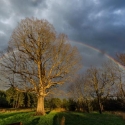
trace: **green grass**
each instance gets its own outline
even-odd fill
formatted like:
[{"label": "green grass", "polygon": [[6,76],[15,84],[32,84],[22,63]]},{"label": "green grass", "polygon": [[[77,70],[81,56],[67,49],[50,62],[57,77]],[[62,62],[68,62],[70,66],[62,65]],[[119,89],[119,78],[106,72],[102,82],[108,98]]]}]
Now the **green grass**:
[{"label": "green grass", "polygon": [[64,116],[65,118],[65,125],[125,125],[125,121],[120,117],[112,114],[105,113],[101,115],[97,113],[89,113],[91,114],[86,113],[68,112],[51,112],[48,114],[44,116],[34,116],[35,113],[33,112],[10,112],[6,113],[0,113],[0,125],[6,125],[12,123],[21,121],[23,124],[24,125],[59,125],[59,121],[60,122],[62,117]]},{"label": "green grass", "polygon": [[60,119],[64,116],[65,118],[65,122],[66,120],[65,124],[68,125],[125,125],[125,121],[122,118],[115,115],[110,114],[106,113],[100,115],[99,113],[89,113],[91,114],[85,113],[78,113],[72,112],[68,113],[64,112],[62,113],[57,113],[55,117],[54,118],[54,123],[55,121],[54,125],[59,125],[57,124],[58,122],[58,118],[60,122]]},{"label": "green grass", "polygon": [[24,125],[53,125],[53,117],[54,117],[56,113],[49,113],[49,115],[41,116],[37,116],[33,115],[36,113],[34,112],[15,112],[11,113],[0,113],[0,125],[6,125],[12,123],[18,122],[22,122],[23,124]]}]

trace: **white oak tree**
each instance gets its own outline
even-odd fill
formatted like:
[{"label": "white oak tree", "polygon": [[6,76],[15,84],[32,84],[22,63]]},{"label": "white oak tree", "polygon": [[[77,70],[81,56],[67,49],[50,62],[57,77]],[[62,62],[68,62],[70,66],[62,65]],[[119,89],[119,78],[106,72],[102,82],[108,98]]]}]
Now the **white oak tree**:
[{"label": "white oak tree", "polygon": [[99,68],[92,67],[88,69],[87,74],[88,84],[85,86],[88,86],[90,94],[92,97],[97,99],[98,106],[99,110],[99,113],[102,114],[103,108],[103,101],[112,95],[112,89],[115,83],[117,78],[116,79],[116,74],[114,69],[113,66],[108,63],[102,66],[102,67],[98,69]]},{"label": "white oak tree", "polygon": [[89,106],[90,100],[95,99],[97,99],[97,104],[99,111],[100,114],[102,114],[103,108],[103,101],[114,94],[113,92],[113,88],[117,81],[117,79],[116,66],[109,62],[107,63],[105,63],[101,68],[91,67],[79,77],[78,77],[70,87],[70,91],[72,94],[74,98],[82,98],[80,99],[85,100],[89,111]]},{"label": "white oak tree", "polygon": [[62,84],[66,82],[71,79],[74,74],[78,71],[81,65],[81,57],[76,47],[72,47],[67,41],[67,39],[66,35],[62,34],[58,34],[56,33],[54,28],[48,21],[31,18],[27,18],[22,20],[21,21],[15,29],[12,34],[11,38],[9,42],[9,48],[11,48],[9,51],[9,55],[5,54],[3,54],[3,61],[1,61],[1,71],[4,71],[5,76],[11,77],[15,77],[14,81],[12,86],[17,90],[20,91],[24,91],[35,92],[37,95],[38,102],[37,103],[37,109],[36,113],[39,115],[43,115],[45,114],[44,105],[44,99],[49,93],[50,88],[57,85],[58,84]]}]

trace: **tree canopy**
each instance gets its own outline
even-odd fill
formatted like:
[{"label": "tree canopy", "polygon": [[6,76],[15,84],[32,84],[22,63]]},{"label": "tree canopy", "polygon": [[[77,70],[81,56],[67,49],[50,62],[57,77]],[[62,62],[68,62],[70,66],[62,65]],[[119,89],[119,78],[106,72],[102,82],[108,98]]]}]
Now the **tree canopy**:
[{"label": "tree canopy", "polygon": [[77,72],[81,65],[81,58],[79,53],[76,47],[72,47],[68,41],[67,35],[63,34],[57,34],[52,24],[51,24],[46,20],[42,20],[31,18],[27,18],[22,20],[21,21],[18,25],[13,32],[10,40],[9,43],[8,51],[9,55],[7,54],[3,54],[3,60],[1,63],[1,70],[3,75],[7,78],[6,83],[10,83],[11,80],[11,84],[16,90],[21,91],[27,91],[29,92],[34,91],[37,95],[38,99],[37,108],[37,114],[41,114],[43,115],[45,114],[44,107],[44,97],[51,91],[49,91],[52,87],[57,85],[58,84],[62,84],[72,79],[70,78]]}]

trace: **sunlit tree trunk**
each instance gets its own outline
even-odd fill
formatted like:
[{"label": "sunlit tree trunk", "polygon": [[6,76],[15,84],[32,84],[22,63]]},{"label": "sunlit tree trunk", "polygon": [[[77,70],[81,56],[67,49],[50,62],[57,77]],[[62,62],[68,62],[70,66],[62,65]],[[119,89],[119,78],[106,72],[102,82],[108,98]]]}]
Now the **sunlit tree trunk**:
[{"label": "sunlit tree trunk", "polygon": [[38,69],[39,83],[40,81],[39,86],[40,86],[39,91],[38,100],[37,105],[37,109],[36,114],[39,115],[45,115],[44,102],[44,98],[45,98],[44,94],[43,83],[42,79],[45,74],[43,71],[43,68],[41,64],[43,63],[41,63],[40,52],[39,54],[39,58],[38,65]]},{"label": "sunlit tree trunk", "polygon": [[37,108],[36,113],[38,115],[45,115],[44,104],[44,96],[38,96]]}]

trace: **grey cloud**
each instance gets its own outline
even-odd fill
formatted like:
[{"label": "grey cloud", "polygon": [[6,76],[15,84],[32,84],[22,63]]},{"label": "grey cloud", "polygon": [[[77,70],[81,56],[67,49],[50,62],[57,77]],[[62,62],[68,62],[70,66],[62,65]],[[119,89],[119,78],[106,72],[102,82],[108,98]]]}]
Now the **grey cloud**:
[{"label": "grey cloud", "polygon": [[[115,56],[116,51],[117,52],[124,52],[125,40],[125,23],[124,25],[125,19],[124,15],[125,11],[125,0],[13,0],[9,1],[5,0],[1,0],[0,3],[2,5],[0,9],[0,27],[1,27],[0,31],[5,32],[4,36],[0,35],[0,47],[2,46],[6,46],[10,36],[13,30],[17,24],[22,18],[29,17],[45,18],[46,19],[53,24],[56,30],[61,33],[62,32],[68,35],[69,39],[72,40],[81,42],[88,44],[105,52],[113,56]],[[9,23],[5,23],[3,22],[8,22]],[[88,56],[89,59],[89,55],[85,55]],[[85,48],[84,49],[88,52]],[[5,41],[4,43],[2,42]]]},{"label": "grey cloud", "polygon": [[125,1],[123,0],[105,0],[103,1],[99,0],[101,4],[101,7],[107,8],[120,9],[118,8],[123,9],[125,6]]},{"label": "grey cloud", "polygon": [[108,0],[104,1],[100,0],[100,4],[94,4],[94,2],[92,2],[84,0],[85,1],[80,1],[79,3],[75,4],[75,0],[74,3],[71,3],[66,1],[63,3],[67,4],[64,7],[60,6],[55,3],[54,7],[49,10],[54,10],[51,12],[47,14],[51,16],[49,17],[53,17],[53,23],[58,31],[62,32],[63,31],[68,35],[70,39],[87,43],[104,51],[105,51],[110,54],[113,55],[114,52],[119,51],[123,51],[123,46],[125,46],[125,41],[124,43],[125,37],[125,23],[124,25],[125,18],[123,14],[117,14],[113,13],[119,10],[125,11],[123,7],[125,7],[125,1],[112,0],[109,2]]},{"label": "grey cloud", "polygon": [[26,17],[36,17],[37,15],[36,16],[37,12],[37,8],[39,11],[39,9],[43,10],[47,7],[46,5],[46,1],[44,0],[1,0],[0,3],[1,6],[0,11],[0,32],[1,30],[2,34],[0,34],[0,50],[1,50],[7,47],[8,42],[11,35],[13,31],[13,30],[16,26],[20,20]]},{"label": "grey cloud", "polygon": [[9,2],[4,2],[6,1],[2,0],[0,2],[1,7],[0,8],[0,20],[3,19],[3,20],[8,18],[9,16],[10,18],[11,10],[11,9],[9,5]]},{"label": "grey cloud", "polygon": [[42,8],[40,9],[44,9],[46,7],[46,3],[45,0],[11,0],[11,7],[13,10],[14,11],[15,10],[16,15],[19,16],[25,17],[26,16],[36,16],[34,15],[35,13],[34,14],[35,10],[36,9],[40,7]]}]

